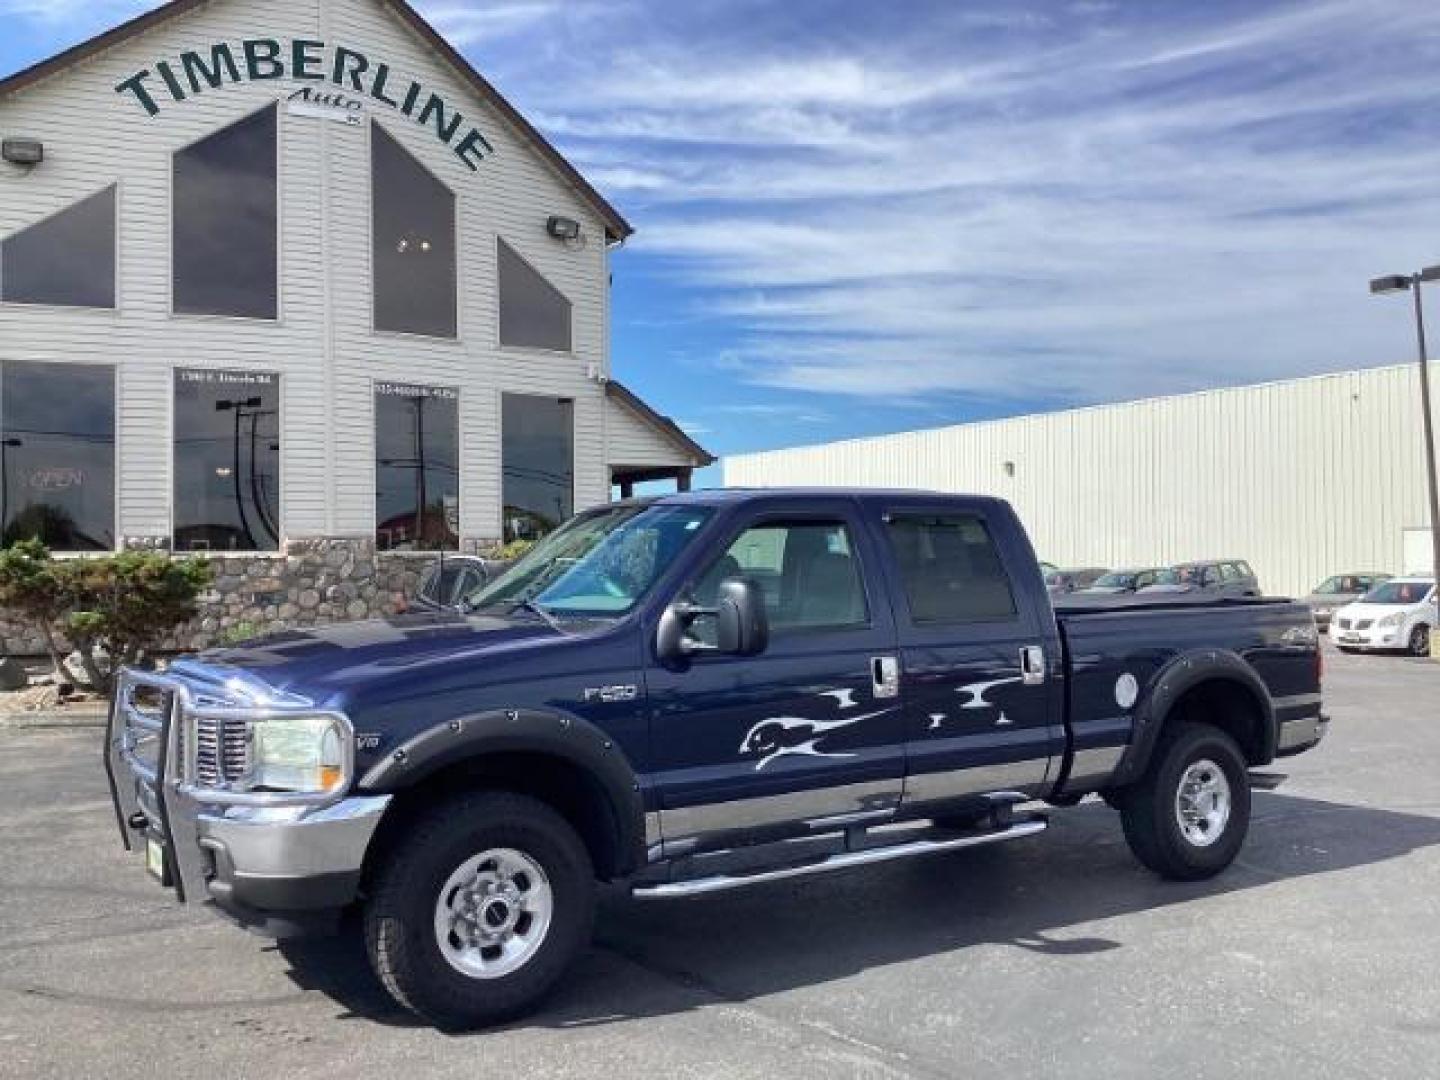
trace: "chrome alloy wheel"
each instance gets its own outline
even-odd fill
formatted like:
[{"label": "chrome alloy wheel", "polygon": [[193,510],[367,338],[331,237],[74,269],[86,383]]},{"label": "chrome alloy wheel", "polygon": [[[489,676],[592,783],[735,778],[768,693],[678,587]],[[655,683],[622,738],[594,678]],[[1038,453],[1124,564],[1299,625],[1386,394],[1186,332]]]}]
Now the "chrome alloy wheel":
[{"label": "chrome alloy wheel", "polygon": [[494,848],[472,856],[455,869],[440,890],[434,913],[434,932],[441,952],[449,964],[464,976],[480,979],[500,978],[514,972],[534,957],[546,938],[554,914],[554,895],[546,875],[538,863],[524,853],[508,848]]},{"label": "chrome alloy wheel", "polygon": [[1176,795],[1175,808],[1178,825],[1187,842],[1196,847],[1207,847],[1216,842],[1223,833],[1231,815],[1232,797],[1230,783],[1223,769],[1211,759],[1203,758],[1191,763],[1182,774]]}]

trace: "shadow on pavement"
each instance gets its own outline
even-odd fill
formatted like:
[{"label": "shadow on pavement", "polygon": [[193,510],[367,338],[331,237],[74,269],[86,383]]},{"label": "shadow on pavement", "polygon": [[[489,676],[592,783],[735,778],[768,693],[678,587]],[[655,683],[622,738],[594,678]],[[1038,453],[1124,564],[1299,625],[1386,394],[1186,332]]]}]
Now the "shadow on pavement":
[{"label": "shadow on pavement", "polygon": [[[1124,948],[1121,942],[1104,937],[1066,935],[1066,929],[1133,913],[1383,862],[1440,843],[1440,817],[1333,803],[1257,791],[1250,839],[1234,866],[1212,882],[1165,883],[1135,863],[1121,837],[1118,818],[1099,802],[1053,813],[1050,832],[1016,842],[689,899],[636,900],[617,892],[605,896],[599,913],[596,944],[543,1010],[520,1025],[589,1026],[687,1010],[713,1001],[740,1001],[840,979],[873,967],[963,952],[980,943],[1008,945],[1064,961],[1068,957]],[[351,1017],[406,1026],[416,1021],[393,1005],[370,973],[357,932],[339,938],[289,942],[279,946],[298,985],[327,993]],[[672,984],[657,994],[653,978],[634,978],[636,966]]]}]

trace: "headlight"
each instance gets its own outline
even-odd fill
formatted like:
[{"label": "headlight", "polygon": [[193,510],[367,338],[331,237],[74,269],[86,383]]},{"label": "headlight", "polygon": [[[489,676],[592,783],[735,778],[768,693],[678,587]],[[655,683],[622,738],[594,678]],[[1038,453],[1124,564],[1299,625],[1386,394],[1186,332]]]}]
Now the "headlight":
[{"label": "headlight", "polygon": [[1405,614],[1398,612],[1378,619],[1376,626],[1384,628],[1398,627],[1405,619]]},{"label": "headlight", "polygon": [[336,792],[346,783],[346,735],[340,718],[324,715],[269,716],[253,722],[251,769],[247,786],[252,789],[321,794]]}]

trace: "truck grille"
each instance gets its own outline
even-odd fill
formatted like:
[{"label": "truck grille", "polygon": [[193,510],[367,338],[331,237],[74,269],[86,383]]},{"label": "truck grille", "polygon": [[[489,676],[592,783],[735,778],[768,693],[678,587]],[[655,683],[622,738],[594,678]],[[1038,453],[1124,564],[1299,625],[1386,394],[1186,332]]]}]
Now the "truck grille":
[{"label": "truck grille", "polygon": [[1351,620],[1347,618],[1339,618],[1337,621],[1340,629],[1347,630],[1351,628]]},{"label": "truck grille", "polygon": [[250,744],[249,725],[242,719],[221,719],[203,716],[195,719],[193,728],[195,740],[194,769],[196,782],[202,785],[215,786],[244,779],[250,768]]},{"label": "truck grille", "polygon": [[1373,620],[1363,619],[1357,622],[1355,628],[1362,631],[1365,630],[1370,629],[1373,624]]}]

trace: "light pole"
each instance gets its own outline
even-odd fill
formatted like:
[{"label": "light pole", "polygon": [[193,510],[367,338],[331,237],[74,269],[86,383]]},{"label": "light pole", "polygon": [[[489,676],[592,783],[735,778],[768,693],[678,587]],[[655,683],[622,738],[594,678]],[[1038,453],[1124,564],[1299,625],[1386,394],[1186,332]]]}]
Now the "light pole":
[{"label": "light pole", "polygon": [[[1391,275],[1373,279],[1370,283],[1371,294],[1383,294],[1408,290],[1412,293],[1417,337],[1421,396],[1432,548],[1432,573],[1438,595],[1440,592],[1440,482],[1437,478],[1436,453],[1422,297],[1422,283],[1440,280],[1440,265],[1434,265],[1409,275]],[[1432,658],[1440,660],[1440,633],[1431,632],[1430,641]]]}]

